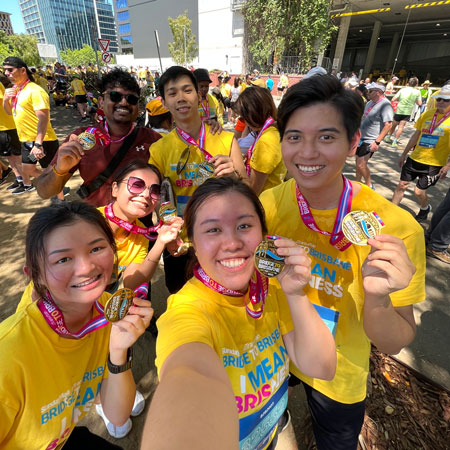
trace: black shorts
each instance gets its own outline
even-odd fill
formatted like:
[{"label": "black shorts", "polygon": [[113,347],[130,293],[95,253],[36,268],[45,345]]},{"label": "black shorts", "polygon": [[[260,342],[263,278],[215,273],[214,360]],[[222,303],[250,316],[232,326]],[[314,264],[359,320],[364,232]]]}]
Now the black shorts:
[{"label": "black shorts", "polygon": [[86,95],[76,95],[75,97],[75,101],[78,105],[78,103],[84,104],[82,103],[87,103],[87,99]]},{"label": "black shorts", "polygon": [[277,86],[277,90],[279,91],[283,91],[285,88],[285,86]]},{"label": "black shorts", "polygon": [[363,157],[369,154],[369,159],[373,156],[373,152],[370,151],[370,147],[371,143],[366,142],[362,142],[357,148],[356,152],[356,156],[361,157]]},{"label": "black shorts", "polygon": [[[57,151],[59,147],[59,143],[57,139],[52,141],[43,141],[43,150],[45,154],[44,158],[38,160],[42,168],[46,168],[51,162]],[[35,142],[23,142],[21,147],[22,161],[23,164],[36,164],[37,161],[30,160],[29,156]]]},{"label": "black shorts", "polygon": [[397,122],[404,121],[408,121],[411,115],[394,114],[393,120]]},{"label": "black shorts", "polygon": [[420,163],[415,161],[408,157],[405,163],[402,168],[400,179],[402,181],[406,181],[410,182],[414,180],[418,177],[416,185],[419,189],[425,190],[432,186],[436,184],[440,177],[438,175],[442,167],[443,166],[432,166]]},{"label": "black shorts", "polygon": [[4,156],[7,157],[12,155],[17,156],[21,156],[21,144],[18,137],[16,129],[0,131],[0,156]]}]

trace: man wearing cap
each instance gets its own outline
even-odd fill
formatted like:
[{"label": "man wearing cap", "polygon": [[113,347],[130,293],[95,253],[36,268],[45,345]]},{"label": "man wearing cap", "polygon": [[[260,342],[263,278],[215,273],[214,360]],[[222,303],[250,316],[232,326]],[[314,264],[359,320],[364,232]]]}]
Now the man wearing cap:
[{"label": "man wearing cap", "polygon": [[73,75],[73,79],[70,84],[73,91],[75,97],[75,101],[77,105],[77,108],[81,116],[81,122],[85,122],[89,121],[88,114],[88,110],[87,93],[84,82],[80,78],[79,74],[75,73]]},{"label": "man wearing cap", "polygon": [[385,136],[391,127],[393,118],[393,109],[389,101],[384,95],[385,87],[381,84],[375,83],[371,83],[366,86],[369,100],[366,104],[360,128],[361,136],[356,152],[356,181],[361,182],[363,177],[366,184],[373,189],[374,186],[371,180],[371,175],[368,166],[368,161],[378,149]]},{"label": "man wearing cap", "polygon": [[147,103],[146,108],[147,115],[149,124],[153,131],[162,135],[168,134],[172,130],[173,126],[173,121],[172,116],[169,110],[162,105],[161,97],[157,97]]},{"label": "man wearing cap", "polygon": [[[39,86],[35,83],[31,72],[24,61],[17,57],[7,57],[3,63],[4,72],[14,86],[6,89],[3,98],[3,106],[7,114],[12,114],[20,141],[22,145],[21,150],[23,184],[16,180],[17,187],[11,192],[16,195],[34,191],[34,187],[31,183],[30,176],[37,178],[42,174],[36,166],[38,159],[42,168],[47,168],[58,149],[58,140],[50,122],[50,106],[48,94]],[[52,195],[59,194],[60,200],[65,199],[60,189]]]},{"label": "man wearing cap", "polygon": [[208,70],[200,68],[193,71],[193,74],[197,81],[198,86],[199,100],[199,106],[198,111],[202,121],[207,120],[215,120],[220,123],[221,121],[218,114],[218,102],[213,96],[209,94],[209,86],[212,81],[210,78]]},{"label": "man wearing cap", "polygon": [[398,77],[394,76],[393,76],[389,82],[387,84],[385,93],[388,94],[392,94],[394,91],[394,86],[397,82],[399,79]]},{"label": "man wearing cap", "polygon": [[[396,189],[392,200],[394,204],[399,204],[410,182],[418,178],[414,193],[420,205],[420,210],[415,217],[417,221],[421,222],[426,220],[431,208],[428,202],[426,190],[437,183],[440,178],[445,178],[450,168],[450,85],[446,85],[434,96],[436,101],[436,108],[431,109],[422,114],[415,125],[416,131],[411,137],[399,160],[399,165],[402,169],[399,183]],[[407,158],[408,153],[412,150],[411,155]]]},{"label": "man wearing cap", "polygon": [[420,114],[421,114],[426,111],[425,110],[430,99],[432,95],[432,92],[430,88],[431,84],[432,83],[428,80],[427,80],[422,83],[422,87],[420,90],[422,102],[422,104],[420,107]]}]

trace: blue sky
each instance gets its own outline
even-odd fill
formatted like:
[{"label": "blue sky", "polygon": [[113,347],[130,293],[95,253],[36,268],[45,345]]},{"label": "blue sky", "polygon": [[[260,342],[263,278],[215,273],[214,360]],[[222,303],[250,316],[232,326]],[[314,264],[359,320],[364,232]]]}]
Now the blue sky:
[{"label": "blue sky", "polygon": [[0,11],[11,13],[10,19],[12,23],[13,29],[15,34],[25,33],[25,29],[23,21],[21,14],[18,0],[1,0],[0,5]]}]

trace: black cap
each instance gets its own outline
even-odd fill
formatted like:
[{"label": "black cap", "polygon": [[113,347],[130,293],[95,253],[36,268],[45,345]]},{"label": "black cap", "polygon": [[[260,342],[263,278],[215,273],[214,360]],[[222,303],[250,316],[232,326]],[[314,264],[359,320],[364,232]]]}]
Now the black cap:
[{"label": "black cap", "polygon": [[197,81],[198,82],[204,81],[208,81],[210,84],[212,81],[209,76],[209,73],[207,69],[202,69],[200,68],[193,71],[193,74]]},{"label": "black cap", "polygon": [[20,68],[24,67],[26,69],[27,75],[30,80],[30,81],[34,81],[34,79],[32,73],[25,62],[21,59],[17,57],[9,56],[4,60],[3,65],[4,66],[11,66],[16,68]]}]

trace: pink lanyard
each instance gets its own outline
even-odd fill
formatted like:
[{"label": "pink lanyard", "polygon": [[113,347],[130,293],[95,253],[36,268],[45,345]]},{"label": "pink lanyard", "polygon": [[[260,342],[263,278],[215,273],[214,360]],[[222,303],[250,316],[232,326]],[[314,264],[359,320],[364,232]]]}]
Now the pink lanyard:
[{"label": "pink lanyard", "polygon": [[383,96],[376,102],[374,104],[372,100],[372,105],[369,107],[368,107],[363,116],[363,120],[364,120],[375,106],[386,97]]},{"label": "pink lanyard", "polygon": [[214,157],[210,153],[205,150],[206,129],[204,124],[202,121],[198,142],[193,139],[188,133],[181,129],[177,127],[176,131],[180,138],[190,145],[192,145],[200,149],[204,156],[207,161],[211,160]]},{"label": "pink lanyard", "polygon": [[450,111],[449,111],[441,118],[437,124],[436,123],[438,112],[436,111],[434,115],[430,126],[428,130],[427,130],[429,134],[432,134],[435,129],[444,121],[450,116]]},{"label": "pink lanyard", "polygon": [[[43,299],[38,300],[37,305],[44,318],[53,331],[62,336],[70,336],[76,339],[81,339],[86,335],[94,331],[102,328],[108,324],[108,320],[104,316],[104,309],[97,299],[94,305],[96,309],[99,313],[96,317],[92,319],[76,333],[72,333],[66,328],[64,317],[61,311],[55,303],[48,291]],[[148,283],[143,283],[134,291],[139,298],[146,299],[148,291]]]},{"label": "pink lanyard", "polygon": [[[202,100],[200,103],[203,110],[205,114],[206,115],[202,117],[202,120],[208,120],[209,118],[209,103],[207,97],[204,103]],[[206,103],[206,107],[205,105]]]},{"label": "pink lanyard", "polygon": [[[259,272],[255,271],[256,275],[256,282],[252,279],[250,280],[249,293],[250,302],[254,305],[261,304],[260,310],[256,311],[252,310],[247,304],[245,305],[247,314],[254,319],[260,318],[262,315],[268,291],[268,278],[260,276]],[[227,296],[236,297],[242,297],[245,295],[240,292],[226,288],[214,280],[197,264],[194,268],[194,276],[206,286],[214,291]]]},{"label": "pink lanyard", "polygon": [[119,143],[121,142],[132,133],[135,127],[135,123],[133,123],[128,133],[119,139],[113,140],[110,135],[108,125],[106,120],[105,119],[104,126],[105,130],[107,134],[109,142],[107,143]]},{"label": "pink lanyard", "polygon": [[105,207],[105,216],[111,221],[120,227],[133,234],[138,234],[142,235],[151,241],[155,241],[159,235],[155,232],[161,227],[162,222],[156,226],[145,228],[128,222],[115,216],[112,205],[111,203]]},{"label": "pink lanyard", "polygon": [[19,95],[21,92],[30,81],[31,80],[27,80],[17,91],[15,96],[12,100],[12,109],[15,114]]},{"label": "pink lanyard", "polygon": [[340,199],[337,213],[332,233],[321,230],[317,225],[312,214],[307,201],[302,194],[298,186],[296,186],[296,193],[299,210],[303,223],[311,230],[325,235],[330,236],[330,244],[339,250],[342,251],[346,250],[351,244],[344,235],[342,231],[342,219],[351,211],[352,195],[352,185],[343,175],[344,187]]},{"label": "pink lanyard", "polygon": [[251,169],[250,165],[250,161],[254,150],[254,148],[257,142],[263,133],[267,129],[271,126],[274,121],[273,117],[269,117],[264,123],[262,128],[253,143],[249,149],[247,154],[246,167],[246,171],[248,176],[250,176]]}]

